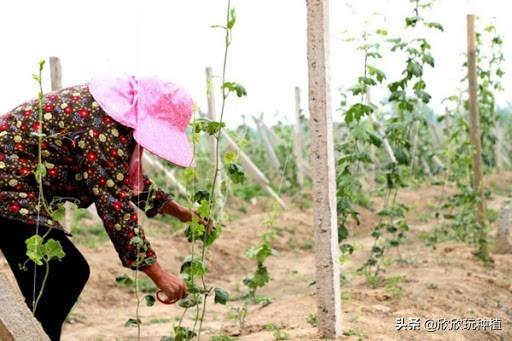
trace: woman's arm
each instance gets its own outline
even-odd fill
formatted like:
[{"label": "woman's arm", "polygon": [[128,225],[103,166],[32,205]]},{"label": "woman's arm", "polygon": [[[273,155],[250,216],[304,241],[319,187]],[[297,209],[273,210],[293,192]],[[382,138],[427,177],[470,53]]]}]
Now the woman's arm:
[{"label": "woman's arm", "polygon": [[188,222],[192,221],[194,215],[198,217],[201,224],[205,226],[207,232],[211,233],[214,228],[214,223],[212,219],[206,220],[201,218],[197,212],[190,209],[181,205],[177,202],[171,199],[161,206],[159,213],[167,214],[175,217],[183,222]]},{"label": "woman's arm", "polygon": [[193,212],[190,209],[183,206],[178,203],[172,199],[170,199],[163,205],[162,206],[159,212],[165,214],[173,216],[183,222],[189,222],[192,220],[192,216]]}]

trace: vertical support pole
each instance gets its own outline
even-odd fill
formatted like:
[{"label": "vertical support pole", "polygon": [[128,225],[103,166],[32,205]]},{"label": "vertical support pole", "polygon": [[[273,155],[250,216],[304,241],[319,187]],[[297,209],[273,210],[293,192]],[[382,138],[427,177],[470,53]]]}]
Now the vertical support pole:
[{"label": "vertical support pole", "polygon": [[[217,119],[215,102],[213,82],[213,73],[211,67],[207,67],[205,71],[206,75],[207,97],[208,119],[212,121],[216,121]],[[221,156],[217,154],[217,146],[218,140],[213,136],[209,136],[210,155],[211,161],[214,166],[218,164],[220,165],[220,159],[217,163],[219,157]],[[222,202],[221,179],[222,174],[219,171],[218,177],[218,181],[216,181],[214,192],[215,196],[215,205],[218,209],[220,203]]]},{"label": "vertical support pole", "polygon": [[503,207],[500,213],[500,217],[498,223],[496,235],[495,246],[495,253],[500,254],[512,253],[512,246],[509,239],[510,237],[510,226],[512,223],[512,204],[508,201]]},{"label": "vertical support pole", "polygon": [[494,150],[495,154],[496,165],[496,169],[498,172],[502,171],[504,166],[503,147],[503,129],[498,121],[497,125],[494,130],[496,138],[496,142]]},{"label": "vertical support pole", "polygon": [[[49,57],[50,67],[51,90],[56,91],[62,89],[62,70],[61,63],[59,58],[54,56]],[[65,212],[64,219],[63,227],[66,232],[70,233],[71,231],[72,219],[73,213],[71,209],[71,206],[67,201],[64,205]]]},{"label": "vertical support pole", "polygon": [[54,56],[49,57],[50,65],[51,88],[52,91],[56,91],[62,89],[62,70],[61,63],[59,58]]},{"label": "vertical support pole", "polygon": [[476,51],[475,19],[474,15],[467,15],[467,45],[468,67],[469,98],[468,103],[469,109],[470,135],[471,141],[474,147],[473,166],[473,188],[478,198],[477,215],[477,220],[480,225],[479,242],[479,254],[485,257],[488,253],[485,229],[485,201],[483,193],[482,172],[481,138],[479,113],[477,91],[478,91],[477,78]]},{"label": "vertical support pole", "polygon": [[304,170],[303,151],[302,134],[300,114],[301,114],[301,95],[299,87],[295,87],[295,120],[296,120],[294,128],[294,150],[296,159],[297,175],[297,180],[298,184],[302,187],[304,183]]},{"label": "vertical support pole", "polygon": [[331,110],[329,52],[329,0],[307,0],[307,45],[309,89],[309,102],[311,141],[311,162],[315,165],[312,169],[314,212],[316,267],[316,278],[319,330],[321,337],[333,339],[341,335],[341,292],[340,285],[339,252],[337,228],[336,191],[332,114]]}]

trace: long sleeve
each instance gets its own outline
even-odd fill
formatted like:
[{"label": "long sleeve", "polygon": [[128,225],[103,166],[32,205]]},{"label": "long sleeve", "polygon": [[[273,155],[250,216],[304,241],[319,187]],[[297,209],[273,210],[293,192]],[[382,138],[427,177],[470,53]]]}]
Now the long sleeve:
[{"label": "long sleeve", "polygon": [[78,180],[83,180],[93,197],[99,215],[123,265],[133,269],[142,269],[155,262],[156,256],[149,243],[145,238],[143,229],[138,224],[138,218],[131,200],[133,194],[131,189],[128,185],[128,162],[133,144],[130,131],[124,129],[121,134],[119,125],[112,123],[100,130],[91,129],[82,135],[78,143],[82,153],[79,163],[82,174],[77,173]]},{"label": "long sleeve", "polygon": [[146,213],[146,216],[150,218],[155,216],[163,205],[173,197],[156,186],[148,176],[144,175],[144,188],[142,192],[138,195],[133,195],[131,199],[133,203]]}]

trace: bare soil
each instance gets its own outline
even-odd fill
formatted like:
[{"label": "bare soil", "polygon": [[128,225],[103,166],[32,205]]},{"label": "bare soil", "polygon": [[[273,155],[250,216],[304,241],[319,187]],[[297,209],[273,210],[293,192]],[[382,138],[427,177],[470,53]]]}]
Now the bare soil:
[{"label": "bare soil", "polygon": [[[351,226],[353,233],[349,241],[357,247],[353,255],[340,269],[347,279],[342,286],[343,340],[512,340],[512,255],[493,255],[495,262],[494,267],[485,267],[471,253],[471,248],[463,243],[451,241],[440,243],[435,250],[427,246],[421,236],[432,229],[436,223],[434,212],[441,196],[451,191],[435,186],[403,190],[399,198],[410,206],[409,219],[411,226],[407,241],[400,248],[401,262],[397,262],[398,253],[392,252],[384,276],[387,280],[400,277],[400,281],[395,286],[383,285],[375,289],[355,271],[367,258],[373,241],[369,234],[377,220],[375,210],[361,209],[361,226]],[[282,337],[286,332],[289,340],[319,340],[316,329],[306,320],[316,312],[315,301],[312,209],[290,208],[276,219],[273,225],[278,232],[273,246],[279,253],[269,258],[268,265],[272,280],[259,294],[271,297],[271,303],[266,305],[251,305],[243,329],[233,317],[232,310],[243,305],[242,301],[233,301],[224,306],[209,301],[202,339],[208,340],[210,336],[224,333],[245,340],[274,340],[280,335],[271,329],[269,323],[279,330]],[[92,271],[91,277],[68,323],[64,327],[63,340],[136,340],[136,328],[123,326],[127,319],[135,316],[135,297],[128,289],[115,285],[115,276],[131,272],[121,267],[113,248],[108,241],[94,248],[79,247],[90,263]],[[227,289],[233,297],[246,292],[241,280],[254,270],[254,263],[244,256],[245,250],[258,242],[259,237],[266,229],[267,213],[254,209],[229,224],[208,255],[209,272],[207,283]],[[426,319],[455,318],[497,318],[502,320],[503,331],[460,331],[456,332],[396,331],[395,320],[402,317]],[[177,271],[183,259],[190,251],[190,246],[181,233],[170,237],[165,227],[149,221],[146,231],[163,265],[172,271]],[[141,306],[142,340],[158,340],[165,335],[169,335],[173,324],[182,312],[181,307],[158,304],[152,307]],[[512,175],[508,173],[493,177],[488,185],[502,190],[489,201],[489,207],[499,210],[511,185]],[[193,310],[184,318],[187,325],[193,324]],[[374,207],[378,208],[380,200],[376,197]]]}]

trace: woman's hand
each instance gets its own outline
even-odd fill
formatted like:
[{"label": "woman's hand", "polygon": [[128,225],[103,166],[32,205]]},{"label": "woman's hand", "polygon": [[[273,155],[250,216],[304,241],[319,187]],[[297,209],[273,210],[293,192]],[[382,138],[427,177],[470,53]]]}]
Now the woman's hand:
[{"label": "woman's hand", "polygon": [[185,283],[177,276],[171,274],[162,269],[158,262],[142,270],[153,280],[153,281],[157,287],[162,291],[165,297],[160,296],[160,290],[157,294],[157,298],[163,303],[168,304],[172,304],[183,298],[187,297],[188,293]]}]

